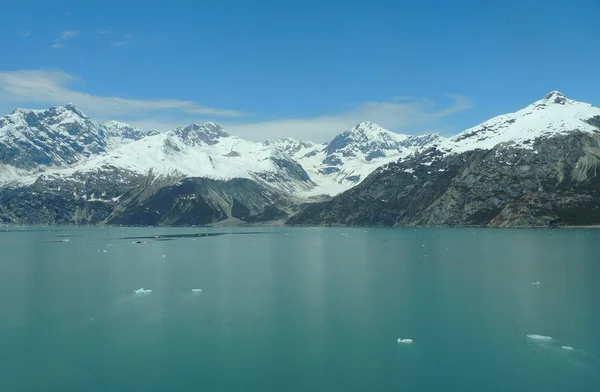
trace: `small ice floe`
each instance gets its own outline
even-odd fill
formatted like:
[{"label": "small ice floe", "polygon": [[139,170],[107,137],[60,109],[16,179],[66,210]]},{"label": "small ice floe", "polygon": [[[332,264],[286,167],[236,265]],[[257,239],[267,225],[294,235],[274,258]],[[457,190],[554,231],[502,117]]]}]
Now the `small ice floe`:
[{"label": "small ice floe", "polygon": [[164,254],[163,253],[162,258],[166,258],[166,255]]},{"label": "small ice floe", "polygon": [[540,283],[538,280],[537,282],[533,282],[532,285],[535,286],[539,286],[540,284]]},{"label": "small ice floe", "polygon": [[406,339],[398,338],[397,341],[400,344],[412,344],[413,342],[413,340],[411,339]]},{"label": "small ice floe", "polygon": [[66,239],[62,239],[62,242],[70,242],[70,239],[68,238],[64,238]]},{"label": "small ice floe", "polygon": [[537,334],[529,334],[526,336],[530,339],[538,341],[547,342],[552,341],[553,339],[552,337],[548,336],[541,335]]},{"label": "small ice floe", "polygon": [[574,350],[574,348],[570,346],[562,346],[560,347],[564,350],[570,351]]},{"label": "small ice floe", "polygon": [[141,288],[137,290],[133,290],[133,293],[136,294],[142,295],[144,294],[148,294],[152,293],[152,290],[148,289]]},{"label": "small ice floe", "polygon": [[98,253],[107,253],[107,250],[98,250]]},{"label": "small ice floe", "polygon": [[190,290],[195,293],[201,293],[202,291],[202,289],[197,288]]}]

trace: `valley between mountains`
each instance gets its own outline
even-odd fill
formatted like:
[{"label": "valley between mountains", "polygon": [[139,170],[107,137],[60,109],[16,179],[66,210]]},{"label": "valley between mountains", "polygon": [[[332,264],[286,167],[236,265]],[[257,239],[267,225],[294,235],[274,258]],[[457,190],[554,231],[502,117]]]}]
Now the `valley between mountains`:
[{"label": "valley between mountains", "polygon": [[406,135],[391,132],[371,122],[362,122],[323,144],[286,138],[258,143],[233,136],[216,123],[194,124],[165,132],[143,130],[115,121],[97,123],[72,104],[43,110],[18,109],[0,119],[0,224],[37,225],[161,225],[184,226],[223,224],[286,223],[296,225],[413,226],[545,227],[600,224],[600,109],[589,104],[572,100],[555,91],[517,112],[499,116],[451,137],[434,134]]}]

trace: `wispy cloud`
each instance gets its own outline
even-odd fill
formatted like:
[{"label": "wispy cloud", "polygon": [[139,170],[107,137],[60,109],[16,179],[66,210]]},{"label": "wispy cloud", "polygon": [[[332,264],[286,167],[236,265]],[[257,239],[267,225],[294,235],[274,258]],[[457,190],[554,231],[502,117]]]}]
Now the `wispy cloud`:
[{"label": "wispy cloud", "polygon": [[428,99],[416,99],[408,97],[401,102],[395,100],[375,102],[365,102],[345,112],[329,114],[306,118],[280,119],[268,121],[245,123],[225,123],[226,128],[234,134],[253,140],[262,140],[285,137],[322,142],[329,140],[337,134],[352,127],[362,121],[372,121],[386,128],[397,132],[414,133],[416,129],[432,129],[439,128],[439,121],[443,118],[471,108],[472,104],[466,97],[456,94],[445,94],[451,100],[447,106],[440,107]]},{"label": "wispy cloud", "polygon": [[110,41],[109,43],[114,46],[121,46],[131,44],[133,41],[133,34],[129,33],[130,34],[126,34],[122,40],[114,41]]},{"label": "wispy cloud", "polygon": [[77,31],[64,31],[59,37],[55,39],[53,43],[50,47],[53,48],[60,48],[65,46],[66,42],[75,38],[79,35]]},{"label": "wispy cloud", "polygon": [[206,107],[192,101],[172,99],[132,99],[120,97],[100,96],[78,91],[70,87],[76,82],[83,82],[79,78],[59,70],[21,70],[19,71],[0,71],[0,102],[15,104],[61,105],[71,102],[88,114],[94,116],[111,118],[136,116],[141,117],[160,112],[165,113],[173,117],[197,116],[224,117],[239,117],[247,115],[239,111]]},{"label": "wispy cloud", "polygon": [[100,30],[99,29],[98,34],[105,35],[110,33],[111,31],[110,29],[106,29],[104,30]]},{"label": "wispy cloud", "polygon": [[446,94],[445,103],[441,104],[430,99],[423,98],[419,99],[407,97],[401,100],[391,98],[385,101],[369,101],[357,104],[346,111],[299,118],[282,118],[259,121],[246,121],[248,114],[236,110],[207,107],[193,101],[173,99],[132,99],[123,97],[101,96],[88,93],[74,87],[81,87],[83,80],[60,70],[21,70],[19,71],[0,71],[0,107],[11,108],[20,105],[43,107],[73,103],[93,118],[107,120],[114,119],[124,121],[145,129],[157,129],[163,131],[194,122],[213,121],[220,122],[231,133],[250,140],[263,141],[267,139],[287,137],[318,142],[324,142],[361,121],[373,121],[386,128],[398,132],[409,133],[442,128],[444,118],[472,108],[470,100],[460,94]]},{"label": "wispy cloud", "polygon": [[28,30],[23,30],[17,33],[17,35],[21,37],[27,37],[31,36],[31,32]]}]

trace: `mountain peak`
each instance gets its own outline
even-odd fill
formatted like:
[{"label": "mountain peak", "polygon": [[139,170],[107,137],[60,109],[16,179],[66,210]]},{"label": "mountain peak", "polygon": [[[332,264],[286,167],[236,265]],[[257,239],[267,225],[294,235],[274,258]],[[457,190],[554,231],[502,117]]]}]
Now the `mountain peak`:
[{"label": "mountain peak", "polygon": [[360,122],[355,126],[351,129],[348,131],[376,132],[390,132],[377,124],[371,121],[362,121],[364,122]]},{"label": "mountain peak", "polygon": [[87,119],[88,117],[72,103],[69,103],[63,107],[70,112],[72,112],[80,117],[85,118]]},{"label": "mountain peak", "polygon": [[559,104],[564,105],[567,99],[565,95],[559,91],[555,91],[557,90],[551,92],[544,97],[544,100],[550,103],[555,103]]},{"label": "mountain peak", "polygon": [[210,145],[218,144],[220,138],[230,137],[230,135],[218,124],[212,122],[208,122],[201,125],[194,123],[186,127],[181,127],[177,128],[172,132],[187,144],[193,146],[204,143]]}]

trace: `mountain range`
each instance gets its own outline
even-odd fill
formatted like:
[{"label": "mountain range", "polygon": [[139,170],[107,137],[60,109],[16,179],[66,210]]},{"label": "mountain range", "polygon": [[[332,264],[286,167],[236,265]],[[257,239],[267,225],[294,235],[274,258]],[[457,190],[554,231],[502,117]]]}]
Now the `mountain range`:
[{"label": "mountain range", "polygon": [[542,99],[514,113],[499,116],[449,138],[435,134],[405,135],[394,133],[370,122],[363,122],[322,144],[286,138],[257,143],[231,135],[216,123],[193,124],[166,132],[146,131],[115,121],[100,123],[93,121],[72,104],[43,110],[18,109],[0,119],[0,223],[23,224],[203,225],[217,223],[285,222],[302,225],[367,225],[371,226],[438,225],[475,225],[509,227],[600,224],[600,182],[596,174],[600,156],[600,109],[567,98],[555,90]]}]

